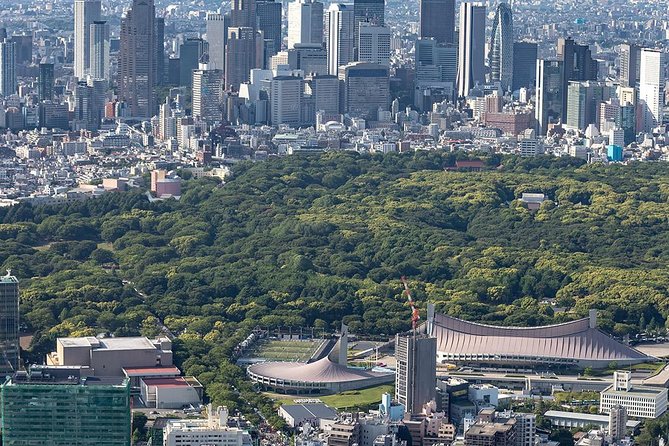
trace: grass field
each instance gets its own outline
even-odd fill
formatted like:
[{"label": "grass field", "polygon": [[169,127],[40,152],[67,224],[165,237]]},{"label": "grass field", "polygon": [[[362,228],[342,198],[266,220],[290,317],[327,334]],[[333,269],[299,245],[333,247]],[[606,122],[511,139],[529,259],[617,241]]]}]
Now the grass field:
[{"label": "grass field", "polygon": [[271,340],[262,343],[253,353],[252,356],[263,358],[272,361],[307,361],[311,356],[320,344],[322,340],[288,341]]},{"label": "grass field", "polygon": [[348,410],[355,409],[364,410],[375,407],[380,403],[382,394],[388,392],[394,394],[394,384],[383,384],[365,389],[349,391],[337,394],[324,396],[309,396],[305,395],[297,396],[292,396],[270,393],[264,393],[269,397],[275,399],[277,406],[284,404],[295,404],[294,399],[315,398],[320,399],[323,403],[340,410]]}]

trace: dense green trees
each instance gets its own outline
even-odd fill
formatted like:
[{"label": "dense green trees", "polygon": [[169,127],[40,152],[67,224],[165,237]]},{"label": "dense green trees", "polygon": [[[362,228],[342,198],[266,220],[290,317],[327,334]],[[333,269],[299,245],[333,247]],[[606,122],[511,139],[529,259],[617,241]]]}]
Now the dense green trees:
[{"label": "dense green trees", "polygon": [[[139,190],[59,207],[18,206],[0,209],[0,264],[21,278],[24,328],[35,333],[32,349],[38,355],[53,347],[55,336],[106,333],[121,335],[158,333],[159,319],[178,336],[175,352],[184,371],[200,377],[215,402],[239,406],[240,398],[252,398],[251,387],[243,387],[243,372],[228,361],[233,348],[254,326],[312,326],[333,329],[344,319],[354,332],[387,335],[409,328],[409,309],[400,293],[399,276],[407,275],[420,308],[430,301],[453,316],[494,324],[539,325],[584,316],[589,308],[599,308],[603,327],[617,336],[664,329],[669,316],[667,264],[669,257],[669,182],[665,165],[648,163],[625,166],[583,165],[582,161],[566,158],[485,158],[490,170],[478,173],[443,171],[467,155],[456,153],[421,152],[413,154],[365,155],[346,153],[288,157],[263,163],[243,163],[235,167],[235,177],[222,186],[210,178],[185,182],[183,200],[149,203]],[[543,192],[552,200],[532,214],[517,201],[524,192]]]}]

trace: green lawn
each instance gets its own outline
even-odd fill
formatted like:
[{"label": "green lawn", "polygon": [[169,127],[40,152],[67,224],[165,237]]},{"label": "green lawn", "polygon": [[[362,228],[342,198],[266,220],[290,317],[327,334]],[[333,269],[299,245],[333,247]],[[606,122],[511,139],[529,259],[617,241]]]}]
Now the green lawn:
[{"label": "green lawn", "polygon": [[294,400],[309,398],[320,399],[323,403],[340,410],[349,409],[356,409],[365,410],[369,408],[374,408],[380,403],[382,394],[388,392],[394,394],[394,384],[385,384],[364,389],[349,391],[337,394],[324,396],[314,395],[296,395],[292,396],[267,392],[263,394],[275,400],[277,407],[286,404],[295,404]]},{"label": "green lawn", "polygon": [[261,344],[252,355],[272,361],[307,361],[311,356],[320,344],[322,340],[294,341],[289,341],[271,340]]},{"label": "green lawn", "polygon": [[375,406],[380,403],[382,394],[385,393],[394,393],[394,384],[385,384],[365,389],[355,390],[327,396],[319,397],[326,404],[337,409],[351,409],[353,408],[366,409],[371,406]]}]

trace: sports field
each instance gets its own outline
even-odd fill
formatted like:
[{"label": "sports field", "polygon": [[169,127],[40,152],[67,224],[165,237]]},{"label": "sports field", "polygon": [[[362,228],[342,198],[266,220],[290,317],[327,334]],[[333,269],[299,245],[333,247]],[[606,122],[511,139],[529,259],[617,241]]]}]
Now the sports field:
[{"label": "sports field", "polygon": [[253,356],[265,359],[269,361],[307,361],[319,346],[322,340],[293,340],[289,341],[275,340],[269,340],[264,342],[253,352]]}]

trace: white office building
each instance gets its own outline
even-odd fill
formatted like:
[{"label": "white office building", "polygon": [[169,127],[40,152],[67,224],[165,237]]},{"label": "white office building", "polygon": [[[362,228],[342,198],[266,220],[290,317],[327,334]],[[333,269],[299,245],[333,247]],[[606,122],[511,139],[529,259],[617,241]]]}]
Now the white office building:
[{"label": "white office building", "polygon": [[74,75],[80,79],[83,80],[89,71],[90,63],[90,47],[91,25],[96,21],[100,21],[101,11],[101,4],[100,0],[74,0]]},{"label": "white office building", "polygon": [[648,132],[658,125],[662,123],[662,112],[664,104],[665,88],[665,82],[664,69],[666,54],[657,49],[642,49],[641,54],[639,94],[639,101],[642,108],[642,114],[643,130]]},{"label": "white office building", "polygon": [[304,79],[297,76],[277,76],[272,79],[270,96],[271,106],[271,121],[272,125],[286,124],[297,127],[301,124],[303,98],[304,90]]},{"label": "white office building", "polygon": [[214,121],[220,121],[222,118],[222,112],[224,84],[223,71],[219,69],[208,69],[207,65],[201,64],[199,70],[193,70],[192,109],[193,117],[199,118],[203,120]]},{"label": "white office building", "polygon": [[667,389],[645,386],[631,386],[631,372],[627,371],[618,371],[614,373],[614,380],[613,384],[600,393],[600,412],[604,414],[609,414],[613,408],[620,406],[625,408],[628,416],[638,418],[648,418],[652,419],[661,416],[667,409]]},{"label": "white office building", "polygon": [[459,96],[466,97],[475,85],[485,83],[485,40],[486,18],[486,6],[480,3],[462,2],[460,9],[459,48],[458,53],[459,57],[457,83]]},{"label": "white office building", "polygon": [[329,6],[325,23],[325,30],[328,61],[328,74],[334,75],[338,75],[339,67],[346,65],[354,61],[354,46],[355,40],[354,13],[353,8],[349,5],[334,3]]},{"label": "white office building", "polygon": [[320,45],[323,41],[323,3],[315,0],[296,0],[288,4],[288,49],[292,49],[298,44],[315,44]]},{"label": "white office building", "polygon": [[252,442],[250,434],[246,431],[235,427],[228,427],[228,412],[227,408],[219,406],[214,413],[211,405],[208,405],[208,419],[193,419],[169,420],[164,428],[163,441],[163,446],[250,446]]},{"label": "white office building", "polygon": [[389,65],[390,53],[391,29],[385,26],[377,26],[367,22],[362,22],[359,24],[358,49],[358,61],[380,64],[385,65]]}]

